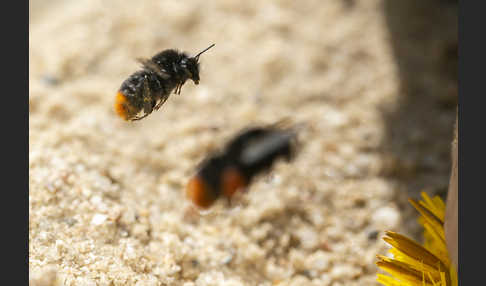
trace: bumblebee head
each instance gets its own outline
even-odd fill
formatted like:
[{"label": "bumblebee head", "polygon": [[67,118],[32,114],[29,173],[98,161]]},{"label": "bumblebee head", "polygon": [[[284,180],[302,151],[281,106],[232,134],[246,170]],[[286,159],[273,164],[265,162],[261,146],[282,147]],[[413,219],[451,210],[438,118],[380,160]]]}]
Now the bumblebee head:
[{"label": "bumblebee head", "polygon": [[184,72],[186,77],[190,79],[197,85],[199,84],[200,77],[199,76],[199,63],[196,58],[192,57],[193,58],[187,58],[182,61],[181,66]]},{"label": "bumblebee head", "polygon": [[212,44],[207,48],[200,52],[195,56],[190,58],[185,59],[183,63],[180,65],[182,66],[187,77],[192,80],[197,86],[199,83],[200,78],[199,75],[199,58],[201,54],[202,54],[214,46],[216,44]]}]

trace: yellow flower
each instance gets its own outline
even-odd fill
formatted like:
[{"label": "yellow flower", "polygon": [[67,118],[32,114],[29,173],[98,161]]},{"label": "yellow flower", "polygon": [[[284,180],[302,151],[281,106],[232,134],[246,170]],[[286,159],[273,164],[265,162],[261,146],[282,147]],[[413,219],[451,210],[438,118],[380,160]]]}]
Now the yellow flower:
[{"label": "yellow flower", "polygon": [[419,222],[424,228],[424,234],[425,242],[423,246],[404,236],[388,230],[383,240],[392,246],[389,252],[393,255],[393,258],[386,257],[381,255],[376,256],[380,259],[376,263],[378,267],[392,275],[377,274],[377,281],[383,285],[396,286],[457,286],[458,284],[456,271],[449,258],[445,240],[444,228],[445,206],[444,202],[436,195],[432,200],[425,192],[421,192],[423,200],[417,202],[411,198],[409,201],[420,214]]}]

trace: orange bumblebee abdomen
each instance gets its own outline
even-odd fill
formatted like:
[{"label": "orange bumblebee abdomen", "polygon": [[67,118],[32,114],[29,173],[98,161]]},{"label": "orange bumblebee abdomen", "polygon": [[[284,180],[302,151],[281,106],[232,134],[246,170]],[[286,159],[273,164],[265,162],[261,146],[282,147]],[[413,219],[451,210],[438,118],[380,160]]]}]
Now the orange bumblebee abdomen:
[{"label": "orange bumblebee abdomen", "polygon": [[120,91],[118,91],[116,95],[114,107],[115,111],[119,116],[125,120],[129,120],[130,116],[130,104],[125,95]]},{"label": "orange bumblebee abdomen", "polygon": [[214,196],[213,192],[204,182],[200,177],[197,175],[190,179],[186,189],[186,194],[187,198],[193,202],[197,206],[204,209],[208,208],[216,201],[217,197]]},{"label": "orange bumblebee abdomen", "polygon": [[222,182],[221,186],[222,186],[223,195],[228,198],[231,198],[235,192],[239,190],[239,189],[243,189],[246,185],[247,184],[245,179],[242,175],[237,168],[231,167],[225,169],[221,178]]}]

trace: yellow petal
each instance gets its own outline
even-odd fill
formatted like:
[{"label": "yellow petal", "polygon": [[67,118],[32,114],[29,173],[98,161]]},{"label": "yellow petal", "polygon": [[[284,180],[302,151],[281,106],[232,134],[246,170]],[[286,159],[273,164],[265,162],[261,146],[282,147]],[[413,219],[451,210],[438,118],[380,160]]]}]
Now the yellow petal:
[{"label": "yellow petal", "polygon": [[454,265],[451,265],[450,270],[450,276],[451,282],[451,286],[458,286],[458,279],[456,269]]},{"label": "yellow petal", "polygon": [[390,273],[392,277],[380,274],[377,274],[377,281],[385,285],[395,286],[399,285],[428,286],[458,286],[457,275],[455,267],[450,262],[445,242],[444,228],[443,227],[445,211],[445,204],[438,195],[431,199],[425,192],[422,192],[423,201],[418,202],[409,198],[410,203],[417,209],[421,215],[419,222],[424,228],[424,234],[425,242],[423,246],[404,236],[391,231],[387,231],[387,237],[382,238],[394,248],[388,250],[395,258],[391,258],[379,255],[377,257],[381,260],[376,263],[382,269]]},{"label": "yellow petal", "polygon": [[443,262],[443,264],[448,266],[450,263],[447,250],[445,241],[441,238],[439,234],[437,234],[430,224],[426,223],[424,227],[429,235],[431,236],[432,240],[428,246],[427,249]]},{"label": "yellow petal", "polygon": [[428,210],[412,199],[409,199],[409,201],[419,212],[422,216],[425,221],[424,223],[426,222],[430,224],[433,228],[441,237],[445,242],[445,235],[443,227],[443,223],[432,213]]},{"label": "yellow petal", "polygon": [[435,215],[434,216],[438,218],[441,222],[442,223],[444,223],[445,211],[445,207],[439,197],[439,200],[437,200],[437,195],[433,201],[425,192],[421,192],[422,198],[425,200],[419,203]]},{"label": "yellow petal", "polygon": [[[411,285],[422,285],[424,281],[423,282],[423,277],[422,273],[413,269],[407,265],[394,260],[390,261],[386,261],[382,260],[377,262],[376,263],[378,267],[390,273],[394,277],[401,282],[407,282]],[[428,286],[433,286],[427,278],[427,282],[424,284]]]},{"label": "yellow petal", "polygon": [[377,282],[387,286],[399,286],[412,285],[412,286],[414,285],[409,283],[405,284],[400,282],[396,280],[392,277],[382,274],[377,274]]},{"label": "yellow petal", "polygon": [[439,209],[445,214],[445,210],[446,208],[445,204],[439,196],[435,196],[433,199],[434,203],[437,207]]},{"label": "yellow petal", "polygon": [[[406,255],[418,261],[422,261],[426,264],[432,267],[436,268],[440,264],[444,264],[438,258],[426,249],[417,243],[410,239],[404,236],[397,233],[390,231],[385,232],[390,237],[385,237],[382,239]],[[440,265],[441,269],[447,269],[444,265]]]},{"label": "yellow petal", "polygon": [[396,264],[396,265],[404,267],[406,266],[411,268],[422,274],[420,275],[424,276],[424,273],[427,273],[430,281],[439,281],[440,279],[440,273],[437,269],[427,265],[419,261],[413,259],[409,259],[407,262],[389,258],[389,257],[384,256],[380,255],[377,255],[377,258],[382,260],[383,261]]}]

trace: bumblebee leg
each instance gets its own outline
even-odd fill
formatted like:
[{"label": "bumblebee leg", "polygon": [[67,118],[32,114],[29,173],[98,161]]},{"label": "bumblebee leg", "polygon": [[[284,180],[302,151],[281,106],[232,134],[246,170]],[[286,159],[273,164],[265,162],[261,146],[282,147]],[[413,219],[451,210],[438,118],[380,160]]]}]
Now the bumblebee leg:
[{"label": "bumblebee leg", "polygon": [[144,115],[133,118],[132,121],[137,121],[142,119],[149,115],[153,110],[155,103],[155,102],[151,96],[151,91],[148,82],[147,78],[145,76],[143,84],[143,90],[141,90],[141,94],[140,95],[143,99],[143,109]]},{"label": "bumblebee leg", "polygon": [[179,84],[179,90],[178,94],[180,95],[182,87],[185,83],[185,81]]},{"label": "bumblebee leg", "polygon": [[158,110],[165,102],[168,98],[168,96],[164,96],[164,97],[160,99],[159,103],[157,103],[157,105],[153,108],[156,110]]},{"label": "bumblebee leg", "polygon": [[151,113],[152,112],[155,105],[155,102],[150,98],[144,98],[144,107],[143,109],[145,114],[147,115]]},{"label": "bumblebee leg", "polygon": [[137,121],[142,119],[149,115],[150,114],[145,113],[147,114],[145,114],[142,116],[136,117],[131,120],[132,121]]},{"label": "bumblebee leg", "polygon": [[152,97],[150,87],[147,78],[145,78],[144,81],[143,95],[144,109],[145,114],[149,114],[152,112],[155,105],[155,102]]}]

